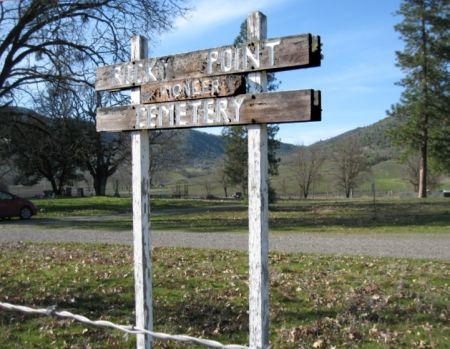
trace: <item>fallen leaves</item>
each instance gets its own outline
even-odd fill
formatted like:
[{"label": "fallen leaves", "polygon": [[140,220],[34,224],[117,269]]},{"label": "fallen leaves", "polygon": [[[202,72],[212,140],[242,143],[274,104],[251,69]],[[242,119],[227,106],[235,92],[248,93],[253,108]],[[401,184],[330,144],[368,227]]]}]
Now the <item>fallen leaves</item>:
[{"label": "fallen leaves", "polygon": [[[450,280],[449,263],[443,262],[357,257],[341,257],[277,254],[270,254],[270,292],[271,343],[273,348],[288,349],[310,348],[319,349],[368,347],[399,348],[446,348],[449,324]],[[98,245],[11,244],[0,246],[0,299],[14,303],[47,306],[52,305],[86,315],[92,318],[103,318],[122,323],[133,323],[134,297],[132,252],[129,247]],[[246,343],[248,332],[248,284],[247,255],[239,252],[164,248],[153,250],[154,316],[157,330],[173,333],[185,333],[212,338],[228,343]],[[135,348],[134,337],[111,331],[86,327],[72,323],[0,312],[0,330],[6,347],[40,348],[44,347],[71,348]],[[157,341],[157,348],[185,348],[193,347]]]}]

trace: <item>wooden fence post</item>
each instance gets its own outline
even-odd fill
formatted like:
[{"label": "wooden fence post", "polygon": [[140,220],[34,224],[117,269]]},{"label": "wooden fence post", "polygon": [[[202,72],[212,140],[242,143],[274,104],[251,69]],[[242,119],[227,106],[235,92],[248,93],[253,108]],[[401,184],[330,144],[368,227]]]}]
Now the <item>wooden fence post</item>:
[{"label": "wooden fence post", "polygon": [[[149,139],[148,130],[133,131],[131,135],[132,151],[132,175],[133,197],[133,238],[134,260],[135,299],[136,327],[153,330],[152,301],[151,244],[149,218],[150,207],[149,194],[149,186],[150,182],[149,173]],[[134,36],[131,41],[131,59],[135,60],[147,58],[148,52],[148,44],[146,38],[142,36]],[[151,349],[152,345],[152,340],[151,336],[139,334],[137,337],[137,349]],[[140,87],[131,90],[131,104],[140,104]]]},{"label": "wooden fence post", "polygon": [[[249,328],[249,343],[251,349],[269,349],[269,285],[268,260],[268,170],[267,125],[262,124],[248,125],[248,181],[249,213]],[[247,17],[247,40],[263,40],[267,38],[267,18],[260,12],[254,12]],[[267,91],[267,72],[253,73],[248,74],[249,92],[257,93]]]}]

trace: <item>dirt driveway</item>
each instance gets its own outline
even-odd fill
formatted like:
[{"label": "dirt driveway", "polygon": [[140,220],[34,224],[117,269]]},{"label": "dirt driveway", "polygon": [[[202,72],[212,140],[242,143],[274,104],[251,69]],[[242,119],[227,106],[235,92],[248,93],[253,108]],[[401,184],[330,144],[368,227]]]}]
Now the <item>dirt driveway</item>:
[{"label": "dirt driveway", "polygon": [[[450,260],[450,234],[409,234],[405,233],[397,234],[377,234],[313,233],[307,233],[270,234],[270,251],[288,252],[296,252],[347,255],[358,255],[400,257]],[[70,242],[132,244],[132,231],[119,231],[64,229],[51,229],[32,220],[28,221],[13,220],[0,222],[0,243],[18,241],[51,242]],[[152,231],[152,246],[226,249],[247,250],[248,242],[247,234],[239,233],[200,233],[160,231]]]}]

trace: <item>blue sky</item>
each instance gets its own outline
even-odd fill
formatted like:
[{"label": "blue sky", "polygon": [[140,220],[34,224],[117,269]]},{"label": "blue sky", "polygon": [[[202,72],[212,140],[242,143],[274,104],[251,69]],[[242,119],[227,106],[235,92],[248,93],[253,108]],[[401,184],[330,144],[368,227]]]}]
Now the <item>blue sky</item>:
[{"label": "blue sky", "polygon": [[[394,14],[400,5],[400,0],[217,0],[192,0],[189,5],[194,8],[187,17],[176,19],[176,29],[159,37],[151,42],[151,56],[162,56],[231,44],[239,32],[240,24],[251,11],[259,10],[268,17],[268,38],[308,33],[321,36],[324,57],[321,67],[297,70],[276,74],[281,83],[280,90],[317,89],[322,91],[322,121],[317,123],[301,123],[280,125],[278,136],[283,142],[295,144],[309,144],[332,137],[357,127],[367,126],[385,117],[391,105],[399,100],[401,88],[394,84],[402,78],[402,73],[395,65],[395,51],[402,49],[402,42],[392,27],[402,19]],[[220,129],[206,129],[206,131],[218,134]]]}]

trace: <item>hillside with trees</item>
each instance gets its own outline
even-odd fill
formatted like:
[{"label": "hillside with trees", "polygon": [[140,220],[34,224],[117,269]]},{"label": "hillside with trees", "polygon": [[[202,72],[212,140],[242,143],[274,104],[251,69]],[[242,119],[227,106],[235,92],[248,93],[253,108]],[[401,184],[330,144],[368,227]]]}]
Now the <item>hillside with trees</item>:
[{"label": "hillside with trees", "polygon": [[398,147],[394,145],[389,135],[391,131],[397,127],[397,123],[395,119],[391,117],[387,117],[373,124],[363,127],[359,127],[332,138],[315,143],[311,147],[325,153],[331,153],[336,146],[336,144],[346,139],[353,138],[360,146],[364,148],[369,164],[374,165],[382,161],[394,159],[398,159],[399,155],[399,151]]},{"label": "hillside with trees", "polygon": [[[408,168],[408,162],[401,157],[401,149],[392,142],[390,134],[397,124],[397,120],[392,117],[387,117],[373,124],[352,130],[335,137],[304,147],[280,142],[276,155],[281,158],[278,176],[273,176],[273,184],[278,196],[288,196],[305,197],[305,191],[301,188],[309,185],[309,197],[314,193],[335,193],[343,195],[349,192],[349,188],[342,188],[337,179],[336,153],[340,153],[344,144],[351,144],[350,149],[358,150],[352,156],[364,160],[364,164],[359,164],[358,180],[352,184],[353,190],[370,192],[372,183],[375,183],[376,191],[389,192],[411,192],[416,189],[409,179]],[[200,195],[204,195],[206,191],[204,182],[208,182],[208,192],[212,191],[216,195],[225,196],[223,186],[224,180],[221,176],[224,160],[224,141],[223,137],[205,133],[197,130],[181,130],[182,140],[179,146],[180,152],[180,161],[168,171],[164,183],[190,182]],[[434,183],[433,190],[447,185],[448,177],[440,177],[442,184]],[[304,157],[303,169],[304,173],[299,179],[299,154]],[[317,168],[312,168],[307,164],[312,152],[315,159]],[[241,191],[240,185],[235,186],[228,184],[227,192]],[[315,177],[315,182],[311,178],[309,184],[304,179],[309,176]]]},{"label": "hillside with trees", "polygon": [[[333,162],[333,155],[340,146],[351,141],[363,151],[365,162],[364,174],[357,185],[357,190],[370,191],[371,184],[374,180],[379,191],[414,191],[414,185],[408,181],[408,162],[402,162],[400,149],[392,142],[389,136],[392,129],[396,127],[396,120],[391,116],[370,125],[354,129],[335,137],[304,147],[280,142],[276,155],[281,158],[278,176],[273,177],[274,188],[279,196],[296,196],[305,197],[304,186],[309,185],[309,198],[315,193],[334,192],[344,194],[344,190],[339,189],[335,177],[336,168]],[[224,180],[220,173],[223,169],[225,142],[223,136],[192,130],[162,131],[152,142],[152,156],[153,186],[158,187],[163,185],[166,192],[171,193],[178,183],[188,183],[191,189],[190,194],[204,196],[207,191],[217,196],[224,196]],[[129,167],[129,159],[125,159],[123,163],[108,183],[110,188],[117,179],[124,186],[130,180]],[[307,169],[307,163],[312,151],[316,160],[317,169]],[[4,178],[8,178],[8,184],[13,184],[13,177],[6,169],[6,161],[2,166]],[[228,195],[236,191],[241,191],[240,187],[226,184]],[[312,175],[308,171],[316,172],[308,185],[305,181],[306,176]],[[298,170],[300,156],[304,157],[303,169]],[[448,177],[442,177],[444,187],[448,182]],[[89,178],[89,173],[85,172],[85,177]],[[304,175],[299,175],[299,171],[303,171]],[[125,142],[124,147],[130,146]],[[433,188],[439,188],[438,184]]]}]

